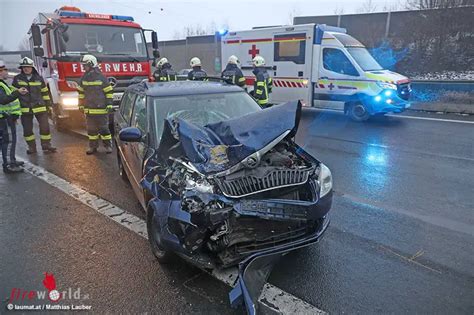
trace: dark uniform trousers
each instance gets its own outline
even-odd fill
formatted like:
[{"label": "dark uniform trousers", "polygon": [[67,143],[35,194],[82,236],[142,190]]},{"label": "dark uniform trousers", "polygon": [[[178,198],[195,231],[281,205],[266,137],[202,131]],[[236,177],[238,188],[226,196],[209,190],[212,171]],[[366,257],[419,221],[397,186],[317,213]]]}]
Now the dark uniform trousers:
[{"label": "dark uniform trousers", "polygon": [[89,113],[86,117],[87,121],[87,130],[89,141],[89,146],[92,148],[98,148],[99,142],[98,143],[99,137],[103,142],[104,146],[108,147],[112,145],[111,140],[112,139],[110,131],[109,124],[108,114],[96,114],[90,115]]},{"label": "dark uniform trousers", "polygon": [[[0,139],[2,155],[4,165],[8,164],[8,158],[7,160],[8,154],[10,158],[10,161],[14,161],[16,160],[15,156],[17,136],[16,133],[16,123],[18,116],[13,116],[9,115],[0,119]],[[11,141],[12,145],[10,147],[10,152],[8,152],[9,142],[10,144],[9,130],[8,132],[9,126],[11,131]]]},{"label": "dark uniform trousers", "polygon": [[29,146],[34,146],[35,136],[33,130],[33,118],[35,117],[38,122],[39,126],[41,144],[44,149],[50,146],[51,138],[50,128],[48,120],[48,112],[41,112],[39,113],[23,113],[21,116],[21,122],[23,126],[23,134],[25,140]]}]

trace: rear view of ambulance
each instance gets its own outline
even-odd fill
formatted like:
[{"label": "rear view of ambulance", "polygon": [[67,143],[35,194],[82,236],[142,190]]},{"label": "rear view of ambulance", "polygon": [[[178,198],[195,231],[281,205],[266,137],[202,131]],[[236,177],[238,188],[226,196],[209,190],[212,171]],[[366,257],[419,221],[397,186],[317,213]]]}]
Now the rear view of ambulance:
[{"label": "rear view of ambulance", "polygon": [[302,25],[262,28],[228,33],[222,39],[222,57],[225,61],[231,54],[239,57],[247,84],[251,89],[253,85],[252,58],[258,55],[265,57],[267,70],[273,78],[273,92],[270,99],[273,104],[299,99],[305,106],[342,111],[357,121],[364,121],[372,115],[401,112],[410,106],[409,99],[411,90],[409,78],[382,68],[359,41],[346,33],[346,29],[324,25],[307,24]]}]

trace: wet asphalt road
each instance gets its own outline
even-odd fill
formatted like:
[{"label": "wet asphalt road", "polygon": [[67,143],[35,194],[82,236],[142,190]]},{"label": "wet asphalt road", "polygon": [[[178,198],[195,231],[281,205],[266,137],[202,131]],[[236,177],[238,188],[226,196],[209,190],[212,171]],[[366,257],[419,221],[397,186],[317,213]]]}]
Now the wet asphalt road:
[{"label": "wet asphalt road", "polygon": [[[340,114],[308,110],[304,112],[297,139],[298,143],[330,167],[333,173],[335,194],[332,212],[332,223],[325,237],[319,244],[285,256],[274,269],[269,282],[325,311],[332,313],[446,313],[473,314],[474,307],[474,124],[385,117],[362,124],[352,122]],[[82,303],[92,305],[95,312],[208,313],[232,313],[226,297],[229,288],[185,263],[164,267],[156,263],[144,239],[120,226],[38,179],[28,174],[6,177],[0,173],[0,283],[1,314],[13,288],[41,290],[44,271],[53,272],[62,287],[79,288],[91,297]],[[58,154],[26,158],[23,143],[18,155],[142,218],[143,213],[130,188],[118,177],[115,156],[87,157],[84,153],[86,140],[76,135],[55,133],[54,141],[59,148]],[[473,120],[464,117],[429,116],[435,118]]]}]

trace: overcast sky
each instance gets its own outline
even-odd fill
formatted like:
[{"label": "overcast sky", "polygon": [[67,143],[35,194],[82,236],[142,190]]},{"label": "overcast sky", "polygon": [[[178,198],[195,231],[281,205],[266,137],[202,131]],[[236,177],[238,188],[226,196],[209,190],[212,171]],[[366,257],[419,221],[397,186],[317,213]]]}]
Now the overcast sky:
[{"label": "overcast sky", "polygon": [[[216,26],[229,25],[231,30],[239,30],[248,29],[254,26],[289,24],[292,16],[317,15],[330,15],[343,10],[344,14],[357,12],[369,0],[225,0],[113,0],[103,1],[97,0],[0,0],[0,43],[6,50],[16,50],[21,40],[25,35],[38,12],[52,12],[63,5],[74,5],[86,12],[123,15],[131,15],[142,27],[156,29],[160,40],[173,39],[177,33],[183,33],[183,27],[200,25],[203,29],[208,29],[213,21]],[[377,11],[381,11],[386,5],[391,6],[403,3],[403,0],[371,0],[377,6]]]}]

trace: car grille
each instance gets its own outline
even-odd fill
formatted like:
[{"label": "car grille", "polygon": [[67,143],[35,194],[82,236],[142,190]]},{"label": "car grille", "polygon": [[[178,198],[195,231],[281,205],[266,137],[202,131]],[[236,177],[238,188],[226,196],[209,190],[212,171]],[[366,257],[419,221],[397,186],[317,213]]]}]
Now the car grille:
[{"label": "car grille", "polygon": [[253,173],[247,175],[229,179],[230,178],[220,179],[217,180],[218,185],[224,195],[228,197],[238,198],[272,189],[291,186],[300,185],[307,182],[313,168],[295,169],[277,168],[271,167],[267,172],[259,172],[259,174]]}]

